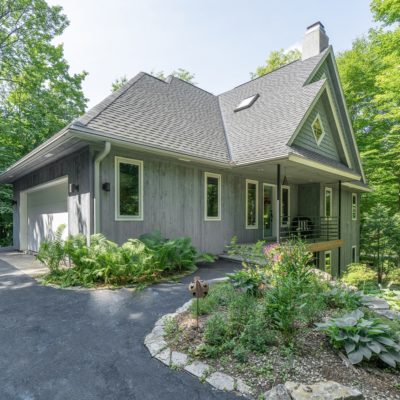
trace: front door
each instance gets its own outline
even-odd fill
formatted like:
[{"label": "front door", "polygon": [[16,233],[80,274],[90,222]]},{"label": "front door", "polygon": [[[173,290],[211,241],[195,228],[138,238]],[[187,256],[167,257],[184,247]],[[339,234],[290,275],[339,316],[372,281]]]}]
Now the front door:
[{"label": "front door", "polygon": [[275,214],[276,193],[274,185],[264,184],[263,187],[263,234],[264,238],[272,237],[274,236]]}]

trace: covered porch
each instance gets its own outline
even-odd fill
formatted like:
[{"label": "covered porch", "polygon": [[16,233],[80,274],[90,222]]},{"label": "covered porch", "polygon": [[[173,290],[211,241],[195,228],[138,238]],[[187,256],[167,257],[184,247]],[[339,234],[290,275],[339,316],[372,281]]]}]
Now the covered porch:
[{"label": "covered porch", "polygon": [[309,249],[312,253],[328,252],[334,250],[339,261],[338,270],[340,274],[340,252],[346,241],[346,236],[342,235],[343,221],[348,219],[348,215],[342,215],[343,190],[363,190],[356,186],[361,177],[357,172],[339,163],[321,156],[317,160],[291,153],[288,157],[248,165],[237,168],[244,176],[255,175],[260,176],[257,184],[259,207],[257,202],[252,203],[250,198],[246,198],[246,228],[251,229],[253,220],[261,219],[261,226],[255,224],[257,231],[253,237],[252,243],[263,239],[266,243],[277,242],[295,238],[299,238],[308,243]]}]

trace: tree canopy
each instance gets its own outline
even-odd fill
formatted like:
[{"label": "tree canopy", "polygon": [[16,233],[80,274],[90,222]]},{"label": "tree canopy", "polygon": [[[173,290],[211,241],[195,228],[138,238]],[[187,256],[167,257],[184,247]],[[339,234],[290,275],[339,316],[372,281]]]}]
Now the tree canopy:
[{"label": "tree canopy", "polygon": [[286,51],[283,49],[271,51],[266,60],[264,65],[257,67],[255,72],[250,73],[251,79],[255,79],[256,78],[264,75],[267,73],[277,69],[285,65],[297,60],[301,58],[301,54],[300,50],[296,49]]},{"label": "tree canopy", "polygon": [[[194,81],[195,75],[188,71],[184,69],[179,68],[178,70],[172,72],[170,75],[174,76],[187,82],[195,85],[197,83],[195,82]],[[116,79],[112,84],[111,91],[113,92],[119,89],[123,86],[128,82],[128,80],[125,75],[121,77]],[[161,80],[166,80],[167,76],[165,75],[164,71],[151,71],[150,74]]]},{"label": "tree canopy", "polygon": [[[370,29],[368,34],[354,41],[351,49],[340,54],[337,59],[341,79],[366,174],[374,192],[364,196],[362,204],[363,210],[368,210],[375,204],[380,202],[395,212],[400,211],[400,61],[400,29],[397,25],[391,29],[385,28]],[[383,0],[373,0],[371,6],[375,19],[386,24],[399,19],[399,1]]]},{"label": "tree canopy", "polygon": [[[63,46],[54,44],[53,39],[63,33],[69,22],[59,6],[50,6],[43,0],[0,0],[0,166],[0,171],[5,169],[16,160],[37,146],[72,120],[84,112],[87,102],[82,90],[82,83],[87,73],[70,74],[68,63],[63,56]],[[4,185],[0,190],[0,226],[11,226],[11,189]]]}]

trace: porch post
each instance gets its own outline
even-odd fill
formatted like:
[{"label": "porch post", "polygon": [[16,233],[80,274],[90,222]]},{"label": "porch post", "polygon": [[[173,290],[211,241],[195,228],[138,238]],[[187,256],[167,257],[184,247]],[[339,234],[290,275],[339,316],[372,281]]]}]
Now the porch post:
[{"label": "porch post", "polygon": [[[342,182],[343,181],[339,180],[338,195],[339,199],[338,200],[338,238],[340,241],[341,237],[341,218],[342,194]],[[338,275],[340,278],[341,272],[341,247],[339,247],[338,250]]]},{"label": "porch post", "polygon": [[281,205],[280,207],[281,199],[281,165],[277,163],[277,180],[276,184],[277,190],[277,225],[276,229],[277,233],[277,241],[279,244],[280,240],[281,222]]}]

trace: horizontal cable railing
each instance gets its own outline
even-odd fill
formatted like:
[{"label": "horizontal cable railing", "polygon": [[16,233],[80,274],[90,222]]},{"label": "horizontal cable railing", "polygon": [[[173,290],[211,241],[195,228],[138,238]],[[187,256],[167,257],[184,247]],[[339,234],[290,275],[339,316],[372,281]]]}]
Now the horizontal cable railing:
[{"label": "horizontal cable railing", "polygon": [[281,228],[280,233],[281,239],[299,238],[308,241],[327,241],[337,239],[339,238],[339,217],[305,216],[297,216],[290,220],[286,217],[282,217],[281,222]]}]

